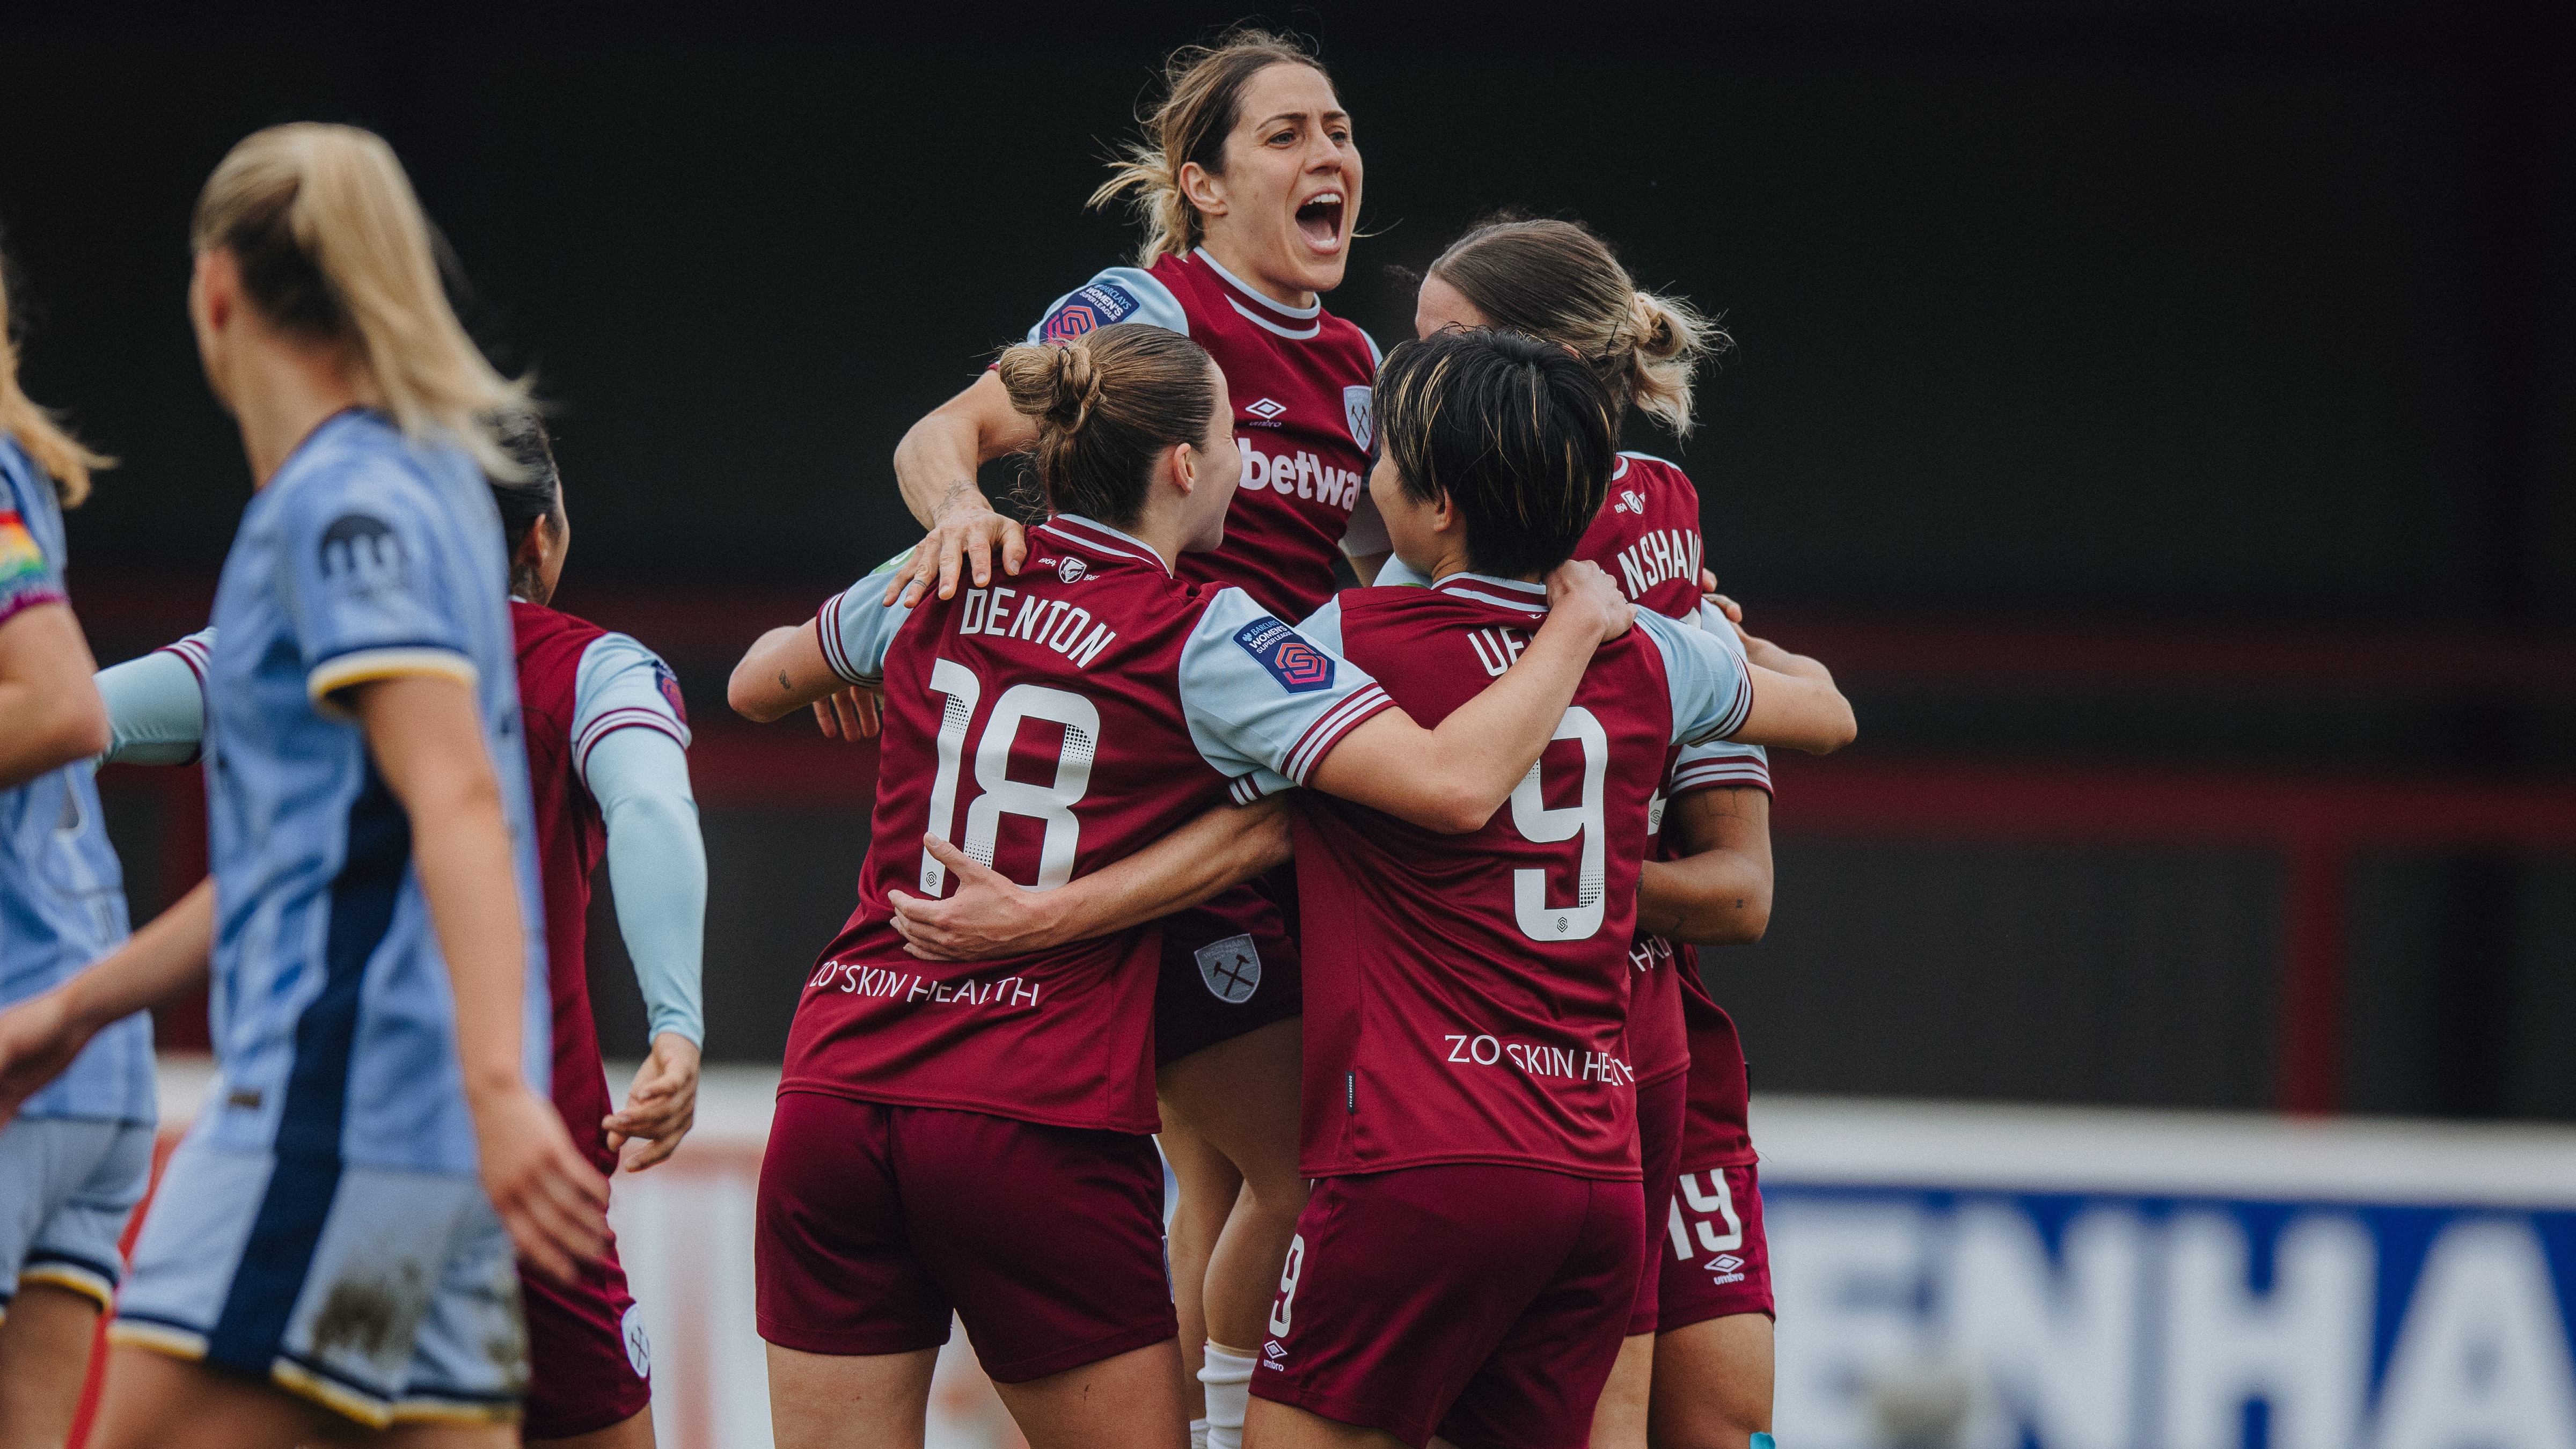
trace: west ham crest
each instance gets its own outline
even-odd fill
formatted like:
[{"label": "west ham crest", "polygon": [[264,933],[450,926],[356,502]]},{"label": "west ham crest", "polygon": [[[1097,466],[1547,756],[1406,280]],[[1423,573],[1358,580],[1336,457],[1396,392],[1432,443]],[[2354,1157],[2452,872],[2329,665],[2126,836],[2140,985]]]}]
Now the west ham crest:
[{"label": "west ham crest", "polygon": [[1214,996],[1229,1004],[1239,1004],[1249,999],[1259,987],[1262,972],[1260,959],[1253,938],[1246,933],[1213,942],[1197,950],[1195,958],[1204,983]]},{"label": "west ham crest", "polygon": [[1343,390],[1346,417],[1351,438],[1363,451],[1371,448],[1373,441],[1373,387],[1364,386],[1346,386]]}]

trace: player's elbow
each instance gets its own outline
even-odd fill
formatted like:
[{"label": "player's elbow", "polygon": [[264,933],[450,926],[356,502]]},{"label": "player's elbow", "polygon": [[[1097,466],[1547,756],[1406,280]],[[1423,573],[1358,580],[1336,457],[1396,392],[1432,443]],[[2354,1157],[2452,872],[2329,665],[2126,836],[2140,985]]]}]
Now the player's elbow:
[{"label": "player's elbow", "polygon": [[738,715],[758,723],[770,723],[782,717],[789,711],[778,702],[776,691],[762,688],[766,671],[750,656],[746,656],[730,675],[727,688],[727,703]]},{"label": "player's elbow", "polygon": [[1805,752],[1821,756],[1833,753],[1849,745],[1857,738],[1856,716],[1848,700],[1837,692],[1831,694],[1809,734],[1809,740],[1800,746]]},{"label": "player's elbow", "polygon": [[105,753],[113,742],[107,707],[95,688],[66,690],[48,721],[44,737],[57,767]]},{"label": "player's elbow", "polygon": [[1446,782],[1426,792],[1412,822],[1441,834],[1456,835],[1472,833],[1483,828],[1501,806],[1502,801],[1461,782]]},{"label": "player's elbow", "polygon": [[1702,902],[1679,931],[1672,933],[1679,939],[1694,946],[1748,945],[1758,943],[1767,933],[1772,907],[1772,884],[1767,875],[1757,882],[1742,884],[1718,898]]}]

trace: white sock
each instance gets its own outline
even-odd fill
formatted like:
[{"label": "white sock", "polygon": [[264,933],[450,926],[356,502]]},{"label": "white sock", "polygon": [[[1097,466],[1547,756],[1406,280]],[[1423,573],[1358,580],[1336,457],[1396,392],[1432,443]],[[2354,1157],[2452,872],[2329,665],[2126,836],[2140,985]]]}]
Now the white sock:
[{"label": "white sock", "polygon": [[1198,1376],[1205,1389],[1208,1449],[1242,1449],[1244,1420],[1248,1409],[1249,1385],[1257,1361],[1251,1353],[1240,1353],[1210,1341],[1205,1345],[1205,1364]]},{"label": "white sock", "polygon": [[1190,1440],[1192,1449],[1208,1449],[1209,1424],[1205,1418],[1190,1421]]}]

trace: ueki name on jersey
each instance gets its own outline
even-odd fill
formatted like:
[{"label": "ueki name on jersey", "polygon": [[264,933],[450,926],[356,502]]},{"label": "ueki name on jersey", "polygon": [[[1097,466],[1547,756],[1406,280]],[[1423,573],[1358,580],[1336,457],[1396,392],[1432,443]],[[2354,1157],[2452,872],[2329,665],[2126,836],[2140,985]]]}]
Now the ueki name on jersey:
[{"label": "ueki name on jersey", "polygon": [[1314,500],[1346,511],[1355,506],[1363,479],[1355,471],[1324,466],[1312,452],[1265,454],[1249,438],[1238,438],[1244,457],[1243,487],[1255,490],[1267,488],[1284,495]]}]

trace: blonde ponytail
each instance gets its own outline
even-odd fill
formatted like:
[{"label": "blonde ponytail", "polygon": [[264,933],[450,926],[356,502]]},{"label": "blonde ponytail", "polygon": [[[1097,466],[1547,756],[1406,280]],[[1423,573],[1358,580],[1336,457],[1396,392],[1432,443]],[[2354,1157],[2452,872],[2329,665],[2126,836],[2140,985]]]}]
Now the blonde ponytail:
[{"label": "blonde ponytail", "polygon": [[1322,63],[1291,37],[1246,24],[1231,28],[1211,46],[1185,45],[1166,57],[1161,98],[1136,117],[1144,138],[1124,145],[1110,163],[1111,175],[1089,198],[1087,205],[1097,209],[1132,191],[1132,211],[1147,233],[1137,253],[1136,265],[1149,269],[1163,255],[1186,256],[1204,235],[1203,220],[1180,186],[1182,167],[1194,161],[1210,174],[1223,174],[1225,140],[1238,122],[1241,94],[1254,75],[1274,64],[1301,64],[1330,79]]},{"label": "blonde ponytail", "polygon": [[1629,347],[1627,352],[1625,390],[1633,406],[1662,423],[1678,437],[1687,437],[1692,430],[1694,377],[1701,361],[1731,339],[1684,300],[1632,290],[1629,305]]},{"label": "blonde ponytail", "polygon": [[92,471],[114,467],[114,459],[87,449],[47,410],[34,403],[21,389],[18,378],[19,352],[11,321],[5,268],[0,268],[0,433],[12,437],[35,465],[52,479],[65,508],[78,507],[90,493]]},{"label": "blonde ponytail", "polygon": [[1562,220],[1507,217],[1476,226],[1451,245],[1428,271],[1458,291],[1491,324],[1569,347],[1611,387],[1623,410],[1633,405],[1684,438],[1693,430],[1693,379],[1702,362],[1734,345],[1725,331],[1681,299],[1641,292],[1605,242],[1586,227]]},{"label": "blonde ponytail", "polygon": [[237,144],[210,176],[197,204],[191,235],[197,251],[227,250],[239,264],[245,288],[265,319],[289,334],[344,344],[362,367],[376,398],[406,434],[419,439],[442,435],[468,451],[487,475],[516,481],[524,471],[495,437],[499,420],[532,407],[526,382],[504,379],[473,345],[448,303],[435,258],[431,228],[392,148],[371,132],[347,126],[299,123],[266,128]]}]

